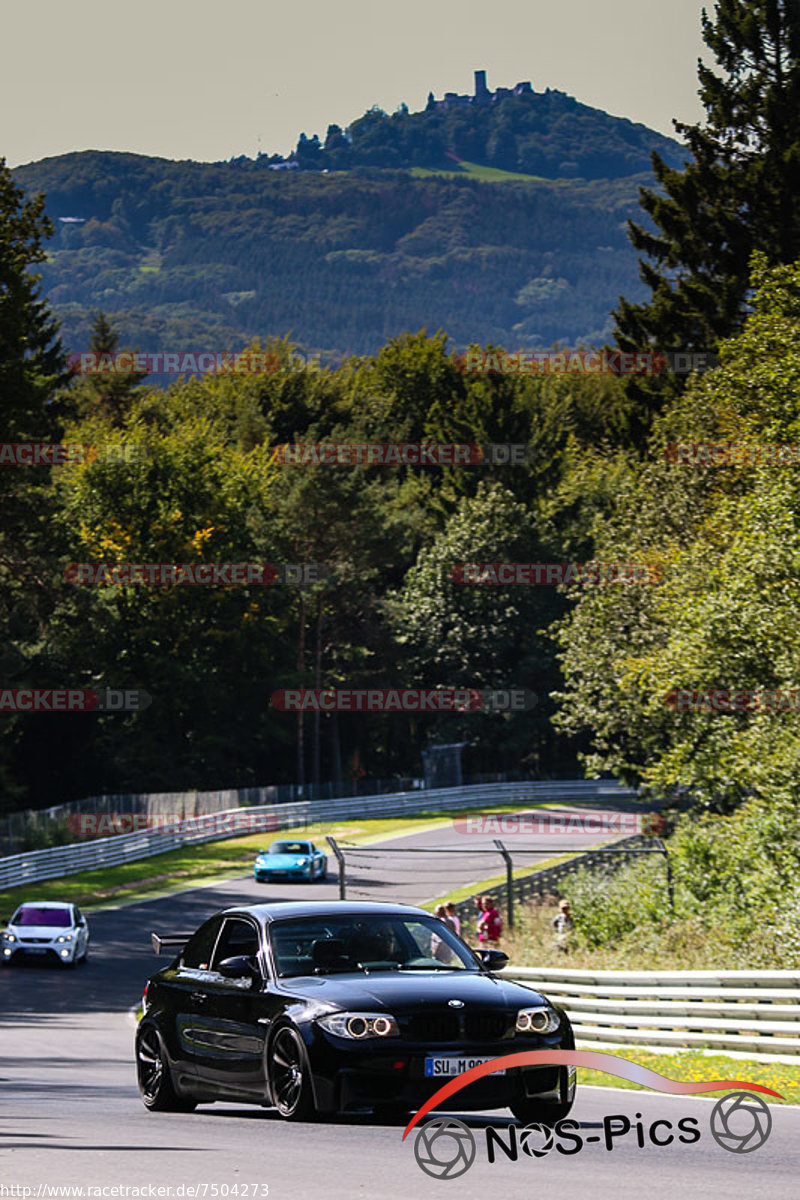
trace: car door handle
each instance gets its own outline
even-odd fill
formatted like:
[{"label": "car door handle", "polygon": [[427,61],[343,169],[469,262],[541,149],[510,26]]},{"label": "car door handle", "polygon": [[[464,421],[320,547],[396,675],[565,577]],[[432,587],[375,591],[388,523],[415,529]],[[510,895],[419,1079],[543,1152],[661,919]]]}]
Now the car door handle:
[{"label": "car door handle", "polygon": [[207,998],[206,993],[198,992],[193,992],[190,996],[191,1000],[201,1004],[205,1002]]}]

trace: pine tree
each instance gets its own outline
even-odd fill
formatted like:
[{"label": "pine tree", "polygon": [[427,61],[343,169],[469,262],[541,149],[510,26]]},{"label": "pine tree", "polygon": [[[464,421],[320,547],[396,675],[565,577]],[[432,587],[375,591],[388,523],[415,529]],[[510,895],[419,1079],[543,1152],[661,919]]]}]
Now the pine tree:
[{"label": "pine tree", "polygon": [[657,228],[655,232],[629,221],[630,240],[650,261],[640,260],[640,276],[653,293],[649,301],[633,305],[622,298],[615,314],[615,339],[623,351],[651,346],[705,351],[740,328],[746,308],[750,254],[760,248],[771,263],[788,263],[800,257],[800,212],[796,203],[800,182],[800,0],[719,0],[713,21],[702,11],[703,38],[725,74],[720,75],[698,62],[699,93],[707,113],[705,127],[674,122],[677,133],[684,135],[692,156],[684,170],[670,169],[656,152],[651,160],[661,191],[640,189],[640,203]]},{"label": "pine tree", "polygon": [[[59,425],[52,394],[67,381],[66,359],[58,338],[58,326],[40,295],[40,276],[29,269],[47,258],[42,243],[54,230],[44,211],[44,196],[29,198],[13,181],[4,159],[0,159],[0,411],[2,415],[2,442],[58,441]],[[54,546],[51,518],[52,502],[47,488],[50,472],[46,466],[24,466],[5,460],[0,466],[0,678],[5,686],[21,686],[33,680],[49,682],[42,674],[32,675],[31,661],[41,644],[52,597],[52,571],[46,562]],[[23,717],[7,715],[0,729],[0,809],[13,806],[24,790],[24,772],[17,767]]]},{"label": "pine tree", "polygon": [[13,181],[4,159],[0,159],[0,407],[2,411],[4,440],[27,439],[47,436],[53,433],[53,410],[47,406],[55,388],[68,379],[65,356],[58,340],[58,325],[40,296],[40,276],[30,271],[31,266],[47,259],[41,242],[53,235],[53,225],[44,213],[44,197],[26,198],[25,193]]},{"label": "pine tree", "polygon": [[136,390],[146,377],[147,372],[118,372],[114,370],[103,371],[102,365],[109,357],[113,360],[119,350],[120,338],[118,328],[100,311],[95,317],[91,326],[90,351],[97,356],[98,373],[85,376],[80,383],[73,388],[69,398],[77,414],[82,417],[96,415],[113,425],[120,425],[130,408]]}]

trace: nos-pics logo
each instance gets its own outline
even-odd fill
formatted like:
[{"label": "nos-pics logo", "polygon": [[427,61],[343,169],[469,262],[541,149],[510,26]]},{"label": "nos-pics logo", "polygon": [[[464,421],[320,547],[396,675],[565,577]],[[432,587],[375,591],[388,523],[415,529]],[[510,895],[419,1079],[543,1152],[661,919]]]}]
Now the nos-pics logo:
[{"label": "nos-pics logo", "polygon": [[[584,1134],[578,1121],[565,1118],[552,1123],[511,1124],[501,1129],[489,1127],[474,1131],[457,1119],[445,1116],[434,1118],[418,1128],[413,1150],[419,1167],[431,1177],[442,1180],[458,1178],[469,1170],[477,1156],[480,1139],[484,1141],[487,1162],[541,1158],[553,1152],[571,1157],[593,1142],[611,1152],[623,1139],[641,1149],[651,1146],[690,1145],[701,1140],[700,1120],[696,1117],[682,1117],[675,1121],[662,1118],[647,1124],[637,1112],[633,1121],[623,1113],[603,1117],[601,1133]],[[478,1066],[447,1082],[427,1101],[405,1129],[404,1139],[426,1114],[468,1084],[500,1067],[541,1065],[546,1061],[552,1064],[592,1067],[675,1096],[739,1088],[718,1100],[711,1111],[709,1125],[711,1136],[722,1149],[735,1154],[749,1154],[764,1145],[771,1133],[772,1119],[768,1105],[755,1091],[783,1097],[765,1086],[741,1080],[677,1081],[615,1056],[596,1052],[551,1050],[501,1056]]]}]

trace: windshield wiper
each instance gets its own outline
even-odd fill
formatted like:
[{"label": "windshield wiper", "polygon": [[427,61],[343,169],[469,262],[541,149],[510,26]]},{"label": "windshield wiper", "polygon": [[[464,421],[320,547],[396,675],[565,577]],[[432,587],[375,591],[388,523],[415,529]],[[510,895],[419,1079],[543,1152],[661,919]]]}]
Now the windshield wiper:
[{"label": "windshield wiper", "polygon": [[451,971],[463,969],[443,964],[403,964],[399,969],[413,971],[417,970],[422,971]]}]

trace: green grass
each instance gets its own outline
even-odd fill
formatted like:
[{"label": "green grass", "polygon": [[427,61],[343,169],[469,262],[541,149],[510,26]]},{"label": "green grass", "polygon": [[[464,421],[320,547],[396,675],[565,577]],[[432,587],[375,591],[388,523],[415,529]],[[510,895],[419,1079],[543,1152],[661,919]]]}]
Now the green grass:
[{"label": "green grass", "polygon": [[521,181],[526,182],[549,183],[558,182],[547,178],[516,172],[512,172],[462,160],[452,170],[444,169],[433,169],[416,167],[410,168],[410,174],[420,178],[436,176],[459,178],[467,177],[486,182],[506,182]]},{"label": "green grass", "polygon": [[[720,1054],[706,1054],[699,1050],[685,1050],[674,1053],[660,1053],[634,1049],[608,1049],[608,1053],[654,1070],[671,1079],[683,1081],[695,1081],[719,1079],[741,1080],[761,1084],[781,1093],[783,1100],[768,1096],[762,1097],[770,1104],[791,1103],[800,1105],[800,1061],[797,1066],[781,1063],[769,1063],[728,1057]],[[580,1068],[578,1074],[578,1084],[622,1088],[635,1091],[649,1090],[621,1078],[598,1071]]]}]

